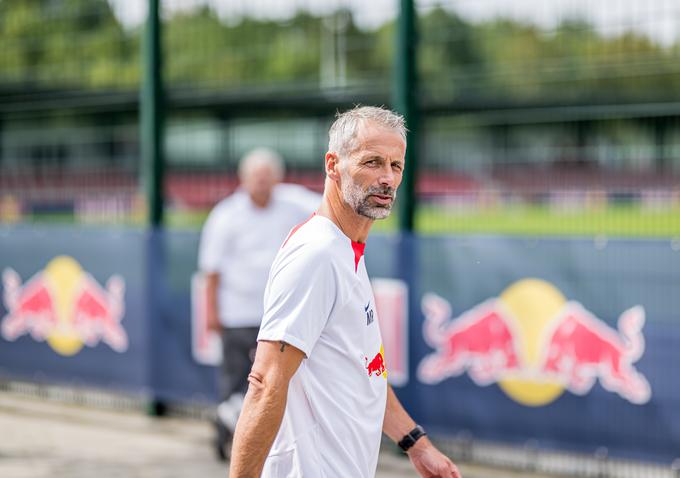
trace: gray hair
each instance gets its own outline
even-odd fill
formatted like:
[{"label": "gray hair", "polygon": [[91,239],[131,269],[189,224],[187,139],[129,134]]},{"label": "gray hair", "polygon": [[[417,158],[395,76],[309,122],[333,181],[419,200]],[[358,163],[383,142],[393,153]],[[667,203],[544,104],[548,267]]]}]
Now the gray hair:
[{"label": "gray hair", "polygon": [[359,146],[357,143],[357,133],[360,125],[368,121],[375,123],[386,128],[394,130],[406,143],[406,130],[404,117],[396,113],[383,107],[363,106],[358,105],[351,109],[342,113],[337,112],[335,121],[331,126],[329,132],[329,141],[328,150],[343,155],[352,154]]},{"label": "gray hair", "polygon": [[282,157],[276,152],[271,149],[264,147],[260,147],[250,151],[245,155],[242,158],[239,163],[238,174],[242,181],[245,176],[256,167],[263,164],[270,166],[277,180],[282,180],[285,173],[285,167]]}]

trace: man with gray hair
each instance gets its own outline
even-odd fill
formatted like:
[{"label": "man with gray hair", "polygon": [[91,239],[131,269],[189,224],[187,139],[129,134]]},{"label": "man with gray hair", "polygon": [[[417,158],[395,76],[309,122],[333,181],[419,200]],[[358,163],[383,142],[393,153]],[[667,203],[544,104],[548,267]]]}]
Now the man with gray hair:
[{"label": "man with gray hair", "polygon": [[407,414],[386,380],[388,372],[378,322],[375,318],[375,303],[363,256],[366,239],[374,220],[388,217],[403,173],[406,144],[403,117],[383,108],[357,107],[340,115],[330,129],[329,149],[325,156],[325,186],[321,206],[315,215],[291,231],[272,264],[264,299],[264,314],[258,337],[256,357],[248,379],[249,386],[233,443],[230,476],[280,478],[315,477],[368,478],[375,475],[382,432],[397,443],[408,455],[420,476],[460,478],[457,467],[431,444],[423,429]]},{"label": "man with gray hair", "polygon": [[231,439],[247,387],[247,379],[256,345],[256,339],[262,315],[262,299],[269,269],[279,247],[292,227],[312,214],[320,202],[320,196],[300,186],[279,184],[285,174],[282,158],[274,151],[259,147],[245,155],[239,165],[240,188],[230,196],[217,204],[210,214],[203,228],[199,250],[199,269],[206,276],[207,318],[208,328],[219,332],[222,338],[223,358],[220,370],[220,392],[222,401],[218,407],[216,449],[221,459],[227,458],[231,445]]}]

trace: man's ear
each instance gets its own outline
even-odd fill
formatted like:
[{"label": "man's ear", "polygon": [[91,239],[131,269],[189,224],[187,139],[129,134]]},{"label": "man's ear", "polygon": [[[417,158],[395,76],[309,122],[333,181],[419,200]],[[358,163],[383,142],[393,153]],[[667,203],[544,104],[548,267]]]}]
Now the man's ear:
[{"label": "man's ear", "polygon": [[327,176],[334,181],[340,181],[340,172],[338,167],[339,163],[339,159],[338,155],[334,152],[327,152],[325,156],[325,171]]}]

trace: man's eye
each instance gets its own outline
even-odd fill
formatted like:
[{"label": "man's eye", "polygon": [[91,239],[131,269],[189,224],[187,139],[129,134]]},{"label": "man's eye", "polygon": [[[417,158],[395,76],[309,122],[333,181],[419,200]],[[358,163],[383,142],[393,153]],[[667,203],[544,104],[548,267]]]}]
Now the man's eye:
[{"label": "man's eye", "polygon": [[400,171],[404,168],[403,167],[401,163],[393,163],[392,167],[397,170]]}]

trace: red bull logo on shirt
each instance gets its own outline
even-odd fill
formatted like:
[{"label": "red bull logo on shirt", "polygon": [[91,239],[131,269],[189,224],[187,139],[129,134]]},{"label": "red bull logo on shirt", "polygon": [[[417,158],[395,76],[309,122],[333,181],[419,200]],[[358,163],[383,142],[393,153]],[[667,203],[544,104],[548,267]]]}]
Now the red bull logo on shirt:
[{"label": "red bull logo on shirt", "polygon": [[567,300],[558,289],[548,282],[537,279],[525,279],[512,284],[499,297],[490,299],[452,320],[450,304],[444,299],[433,294],[426,294],[421,302],[425,318],[423,329],[425,341],[436,350],[424,358],[418,366],[418,379],[430,385],[467,373],[476,384],[483,386],[496,382],[511,399],[528,406],[543,406],[555,400],[566,390],[578,395],[588,394],[597,381],[606,389],[635,404],[645,404],[651,397],[651,388],[646,378],[633,366],[644,353],[644,338],[642,333],[645,317],[643,306],[636,306],[623,312],[618,321],[618,330],[613,329],[577,302]]},{"label": "red bull logo on shirt", "polygon": [[35,341],[46,341],[55,352],[65,356],[76,355],[84,345],[94,348],[101,340],[119,353],[128,349],[128,337],[121,324],[124,313],[124,281],[118,274],[110,277],[104,288],[71,257],[59,256],[51,260],[44,269],[23,283],[17,272],[10,268],[5,269],[2,276],[3,286],[3,299],[7,312],[0,325],[0,332],[6,340],[13,341],[28,333]]},{"label": "red bull logo on shirt", "polygon": [[381,376],[386,379],[387,377],[387,372],[384,354],[384,348],[381,343],[380,351],[369,361],[368,357],[365,357],[366,364],[365,367],[367,371],[369,377],[374,376]]}]

